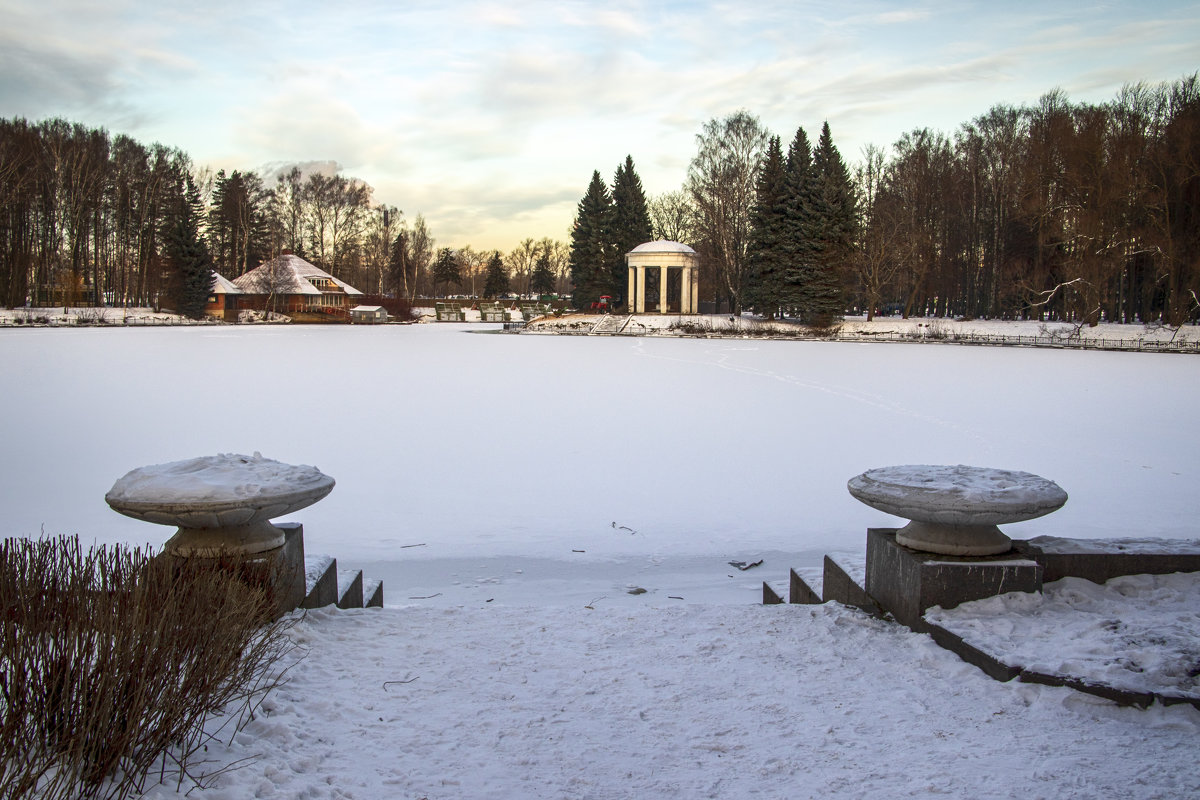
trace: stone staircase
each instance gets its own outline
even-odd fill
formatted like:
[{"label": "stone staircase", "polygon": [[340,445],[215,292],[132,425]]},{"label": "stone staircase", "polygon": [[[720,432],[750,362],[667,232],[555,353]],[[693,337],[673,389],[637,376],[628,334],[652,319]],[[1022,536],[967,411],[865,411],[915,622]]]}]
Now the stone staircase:
[{"label": "stone staircase", "polygon": [[312,609],[333,605],[341,609],[383,607],[383,586],[380,580],[365,580],[361,570],[339,569],[335,558],[327,555],[305,555],[305,598],[299,608]]},{"label": "stone staircase", "polygon": [[1200,572],[1200,542],[1146,538],[1083,540],[1044,536],[1029,540],[1013,540],[1013,552],[981,557],[946,556],[913,550],[895,543],[896,529],[868,529],[867,554],[844,552],[825,556],[821,570],[812,567],[789,570],[786,595],[781,581],[762,583],[762,604],[816,604],[834,601],[904,625],[917,632],[928,634],[933,641],[996,680],[1065,686],[1122,704],[1144,708],[1155,702],[1167,705],[1185,702],[1200,709],[1200,700],[1192,696],[1128,690],[1089,678],[1044,672],[1013,663],[1009,654],[984,652],[950,630],[924,618],[925,611],[933,607],[952,608],[964,602],[1016,591],[1041,592],[1043,583],[1068,577],[1081,578],[1099,584],[1121,575]]},{"label": "stone staircase", "polygon": [[365,580],[361,570],[338,569],[336,558],[328,555],[305,553],[303,539],[303,526],[298,523],[278,523],[277,527],[285,533],[286,541],[280,561],[288,565],[279,569],[288,576],[284,581],[290,585],[298,585],[291,597],[299,597],[299,583],[303,578],[303,600],[294,601],[281,609],[281,613],[297,608],[314,609],[334,605],[342,609],[373,607],[383,608],[383,586],[380,580]]},{"label": "stone staircase", "polygon": [[625,316],[613,315],[605,315],[589,330],[588,335],[619,335],[633,318],[632,315]]}]

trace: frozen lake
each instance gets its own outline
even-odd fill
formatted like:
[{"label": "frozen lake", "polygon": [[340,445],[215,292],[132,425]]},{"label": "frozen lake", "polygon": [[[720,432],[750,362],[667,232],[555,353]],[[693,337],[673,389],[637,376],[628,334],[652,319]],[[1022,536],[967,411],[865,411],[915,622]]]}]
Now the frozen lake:
[{"label": "frozen lake", "polygon": [[[1065,508],[1047,517],[1006,527],[1010,535],[1197,537],[1194,494],[1200,483],[1199,363],[1192,356],[926,345],[479,334],[489,326],[442,325],[398,327],[229,327],[0,330],[0,363],[7,377],[0,423],[5,479],[0,487],[4,535],[80,534],[84,541],[163,543],[171,531],[119,516],[102,499],[115,480],[134,467],[221,452],[258,452],[281,461],[314,465],[339,481],[330,497],[300,513],[309,552],[326,552],[388,581],[388,603],[441,592],[441,602],[613,593],[633,584],[665,596],[754,602],[759,583],[816,560],[824,550],[860,550],[865,528],[898,522],[851,499],[845,481],[871,467],[909,463],[959,463],[1029,471],[1056,480],[1071,496]],[[763,569],[737,574],[725,561],[767,557]]]}]

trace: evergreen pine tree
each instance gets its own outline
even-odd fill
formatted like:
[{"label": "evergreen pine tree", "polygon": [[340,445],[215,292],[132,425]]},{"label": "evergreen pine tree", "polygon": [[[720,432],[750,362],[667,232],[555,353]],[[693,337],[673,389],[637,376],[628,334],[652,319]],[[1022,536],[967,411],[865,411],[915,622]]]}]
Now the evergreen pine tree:
[{"label": "evergreen pine tree", "polygon": [[535,265],[531,280],[531,289],[541,295],[551,294],[555,287],[555,276],[551,264],[550,254],[546,249],[542,248]]},{"label": "evergreen pine tree", "polygon": [[499,251],[494,251],[487,264],[484,291],[484,298],[495,298],[507,294],[510,289],[510,279]]},{"label": "evergreen pine tree", "polygon": [[818,225],[813,230],[818,242],[813,277],[813,312],[816,318],[826,320],[840,317],[844,310],[843,286],[850,271],[854,248],[856,219],[855,195],[848,170],[832,140],[829,127],[826,121],[813,156],[813,167],[816,183]]},{"label": "evergreen pine tree", "polygon": [[751,228],[747,250],[747,275],[744,287],[745,304],[769,318],[779,312],[785,263],[783,249],[786,190],[785,166],[779,138],[772,135],[759,173],[755,201],[750,213]]},{"label": "evergreen pine tree", "polygon": [[802,319],[808,319],[812,315],[813,300],[811,295],[815,253],[813,220],[816,190],[813,172],[811,148],[804,129],[799,127],[789,148],[784,179],[785,195],[780,230],[780,249],[783,272],[780,280],[779,302],[787,312],[797,315]]},{"label": "evergreen pine tree", "polygon": [[212,289],[213,275],[213,265],[209,251],[200,235],[199,222],[205,212],[197,189],[190,175],[186,175],[176,199],[174,211],[168,218],[164,233],[165,251],[172,270],[172,293],[177,313],[196,320],[202,316]]},{"label": "evergreen pine tree", "polygon": [[613,206],[612,199],[598,171],[594,172],[586,193],[579,203],[571,238],[569,266],[573,288],[572,300],[576,308],[583,309],[603,295],[613,295],[611,264],[615,249],[611,237]]},{"label": "evergreen pine tree", "polygon": [[447,286],[451,284],[461,285],[462,279],[460,265],[455,253],[451,248],[440,248],[433,270],[433,278],[435,285]]},{"label": "evergreen pine tree", "polygon": [[617,304],[624,304],[628,283],[628,272],[624,257],[630,250],[654,238],[646,199],[640,179],[635,170],[631,155],[627,155],[625,162],[616,171],[612,188],[613,208],[612,239],[614,248],[613,259],[611,264],[613,295]]}]

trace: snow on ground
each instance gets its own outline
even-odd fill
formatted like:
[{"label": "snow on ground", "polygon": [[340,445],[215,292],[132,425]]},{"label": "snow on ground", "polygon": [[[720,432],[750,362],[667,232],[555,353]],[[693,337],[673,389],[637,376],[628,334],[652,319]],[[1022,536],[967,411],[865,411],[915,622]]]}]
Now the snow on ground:
[{"label": "snow on ground", "polygon": [[1103,586],[1071,576],[1045,585],[1043,594],[1015,593],[969,602],[949,610],[931,609],[927,618],[964,638],[968,643],[988,653],[1005,656],[1005,663],[1045,674],[1067,676],[1137,692],[1149,692],[1200,699],[1200,573],[1180,573],[1168,575],[1136,575],[1113,578]]},{"label": "snow on ground", "polygon": [[[249,763],[189,797],[210,800],[257,798],[470,798],[664,798],[925,798],[933,796],[996,798],[1190,797],[1200,792],[1200,768],[1195,759],[1200,713],[1188,705],[1131,710],[1067,689],[993,681],[926,638],[839,606],[697,606],[629,608],[599,602],[593,607],[390,608],[382,610],[309,612],[291,633],[308,654],[258,717],[227,749],[210,746],[208,757],[219,763],[249,757]],[[156,787],[146,797],[161,800],[177,797],[172,788]]]}]

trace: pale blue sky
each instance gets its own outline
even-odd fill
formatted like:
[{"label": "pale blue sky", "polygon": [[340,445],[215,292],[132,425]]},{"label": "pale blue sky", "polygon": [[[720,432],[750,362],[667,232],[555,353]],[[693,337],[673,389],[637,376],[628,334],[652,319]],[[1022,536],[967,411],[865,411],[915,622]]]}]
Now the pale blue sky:
[{"label": "pale blue sky", "polygon": [[375,187],[375,199],[425,217],[440,245],[509,249],[524,236],[564,238],[594,168],[608,180],[628,152],[649,194],[680,188],[703,122],[745,108],[786,141],[801,124],[814,136],[826,118],[845,159],[852,164],[868,142],[887,147],[913,126],[952,130],[997,103],[1030,104],[1057,86],[1075,100],[1109,101],[1124,83],[1171,81],[1200,69],[1200,2],[777,2],[395,2],[352,0],[342,2],[77,0],[0,0],[0,117],[61,117],[185,149],[198,164],[227,169],[259,169],[272,162],[331,161]]}]

